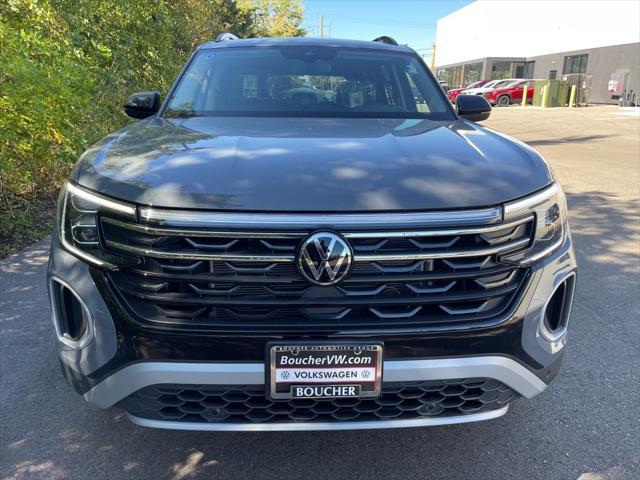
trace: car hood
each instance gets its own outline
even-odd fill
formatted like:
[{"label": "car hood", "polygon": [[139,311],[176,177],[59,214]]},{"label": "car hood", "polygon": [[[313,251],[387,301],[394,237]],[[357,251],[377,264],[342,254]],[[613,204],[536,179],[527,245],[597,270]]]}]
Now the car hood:
[{"label": "car hood", "polygon": [[135,123],[107,137],[85,152],[71,176],[81,185],[110,196],[136,203],[161,207],[255,211],[383,211],[449,209],[495,205],[536,191],[551,182],[551,174],[544,160],[526,145],[467,121],[437,122],[427,120],[199,117],[186,119],[152,118]]}]

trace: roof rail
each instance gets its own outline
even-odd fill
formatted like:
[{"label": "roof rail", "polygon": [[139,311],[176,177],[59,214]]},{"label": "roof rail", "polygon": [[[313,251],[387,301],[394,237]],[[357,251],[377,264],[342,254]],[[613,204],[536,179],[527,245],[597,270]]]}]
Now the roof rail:
[{"label": "roof rail", "polygon": [[238,40],[239,38],[235,35],[229,32],[225,32],[217,35],[215,39],[215,42],[229,41],[232,40]]},{"label": "roof rail", "polygon": [[378,37],[373,40],[375,42],[386,43],[384,44],[398,45],[397,41],[393,38],[392,37],[383,35]]}]

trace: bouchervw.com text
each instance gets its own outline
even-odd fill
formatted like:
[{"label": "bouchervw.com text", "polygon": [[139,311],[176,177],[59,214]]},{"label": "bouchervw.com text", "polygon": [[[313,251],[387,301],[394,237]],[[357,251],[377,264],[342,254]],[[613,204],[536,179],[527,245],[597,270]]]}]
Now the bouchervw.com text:
[{"label": "bouchervw.com text", "polygon": [[280,365],[287,366],[296,366],[300,365],[304,366],[317,365],[367,365],[372,363],[373,358],[369,356],[356,356],[350,357],[346,355],[329,355],[325,357],[292,357],[284,355],[279,360]]}]

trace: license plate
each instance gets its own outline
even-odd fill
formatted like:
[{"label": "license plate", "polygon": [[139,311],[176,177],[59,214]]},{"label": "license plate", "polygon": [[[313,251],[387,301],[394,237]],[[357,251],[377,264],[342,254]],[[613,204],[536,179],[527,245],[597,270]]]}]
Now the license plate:
[{"label": "license plate", "polygon": [[364,343],[352,342],[338,343],[326,342],[312,343],[308,342],[300,343],[268,344],[267,375],[267,382],[270,398],[276,400],[299,398],[326,399],[337,398],[376,398],[380,396],[382,371],[382,345],[378,343]]}]

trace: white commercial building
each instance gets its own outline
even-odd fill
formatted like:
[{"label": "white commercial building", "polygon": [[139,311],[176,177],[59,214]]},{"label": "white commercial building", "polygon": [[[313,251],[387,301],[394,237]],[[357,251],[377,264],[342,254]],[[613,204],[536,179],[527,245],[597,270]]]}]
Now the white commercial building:
[{"label": "white commercial building", "polygon": [[579,1],[575,0],[537,1],[527,0],[513,1],[479,0],[439,20],[437,24],[435,63],[438,77],[448,82],[451,86],[466,85],[478,80],[504,78],[564,79],[569,75],[582,74],[590,83],[590,101],[604,103],[617,103],[620,96],[626,96],[640,93],[640,0]]}]

